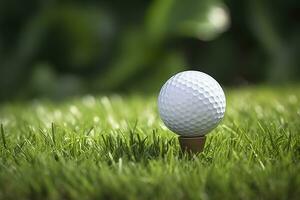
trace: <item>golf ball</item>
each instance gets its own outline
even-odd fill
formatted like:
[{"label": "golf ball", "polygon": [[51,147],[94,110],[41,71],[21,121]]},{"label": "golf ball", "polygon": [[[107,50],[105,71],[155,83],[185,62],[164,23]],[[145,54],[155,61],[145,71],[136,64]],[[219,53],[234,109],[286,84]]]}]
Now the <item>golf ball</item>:
[{"label": "golf ball", "polygon": [[203,136],[216,127],[224,116],[226,104],[226,101],[224,93],[217,81],[207,74],[197,71],[185,71],[174,75],[163,85],[160,91],[158,99],[158,107],[161,118],[166,126],[175,133],[184,137]]}]

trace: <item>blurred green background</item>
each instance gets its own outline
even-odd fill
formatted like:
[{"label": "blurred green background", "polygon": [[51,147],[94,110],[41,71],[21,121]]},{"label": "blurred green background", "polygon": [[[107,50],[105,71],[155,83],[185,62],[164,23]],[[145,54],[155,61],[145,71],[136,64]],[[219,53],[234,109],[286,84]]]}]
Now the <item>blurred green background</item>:
[{"label": "blurred green background", "polygon": [[0,100],[35,98],[33,97],[48,97],[56,99],[86,93],[137,92],[146,93],[157,92],[165,80],[178,71],[193,69],[203,71],[211,75],[224,85],[235,86],[250,84],[284,84],[300,80],[299,54],[300,50],[300,1],[296,0],[277,1],[265,0],[156,0],[152,1],[146,0],[111,1],[79,0],[75,1],[35,0],[20,1],[16,0],[0,0]]}]

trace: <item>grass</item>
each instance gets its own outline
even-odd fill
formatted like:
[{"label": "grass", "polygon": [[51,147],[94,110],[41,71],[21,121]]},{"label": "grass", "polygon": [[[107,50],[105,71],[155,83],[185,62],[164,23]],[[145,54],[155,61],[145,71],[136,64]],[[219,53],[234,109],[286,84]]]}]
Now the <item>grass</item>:
[{"label": "grass", "polygon": [[1,135],[0,140],[0,199],[167,199],[298,199],[300,195],[300,92],[298,85],[288,88],[278,88],[264,87],[226,90],[227,100],[226,117],[218,127],[208,136],[204,152],[191,157],[180,151],[176,135],[167,130],[157,115],[156,97],[127,96],[122,97],[117,95],[99,97],[87,96],[70,99],[60,103],[43,100],[34,100],[23,103],[18,102],[2,104],[0,108]]}]

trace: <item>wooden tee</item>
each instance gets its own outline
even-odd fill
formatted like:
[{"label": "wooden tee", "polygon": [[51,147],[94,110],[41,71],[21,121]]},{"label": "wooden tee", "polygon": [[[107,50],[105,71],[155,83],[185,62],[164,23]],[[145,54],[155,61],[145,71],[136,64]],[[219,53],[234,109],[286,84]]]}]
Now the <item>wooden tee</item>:
[{"label": "wooden tee", "polygon": [[204,148],[205,144],[206,138],[205,136],[187,137],[180,136],[178,137],[181,148],[182,151],[186,151],[190,153],[194,153],[194,154],[202,152]]}]

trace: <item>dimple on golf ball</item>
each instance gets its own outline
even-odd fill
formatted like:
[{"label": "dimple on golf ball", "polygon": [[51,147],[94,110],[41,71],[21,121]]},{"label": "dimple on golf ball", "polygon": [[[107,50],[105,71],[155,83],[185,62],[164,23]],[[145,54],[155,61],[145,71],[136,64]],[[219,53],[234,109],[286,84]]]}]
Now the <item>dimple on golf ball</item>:
[{"label": "dimple on golf ball", "polygon": [[172,131],[179,135],[186,137],[204,136],[206,134],[216,127],[224,116],[226,104],[226,101],[224,93],[218,82],[210,76],[202,72],[196,71],[184,71],[172,76],[162,87],[158,99],[158,107],[161,118],[166,126]]}]

